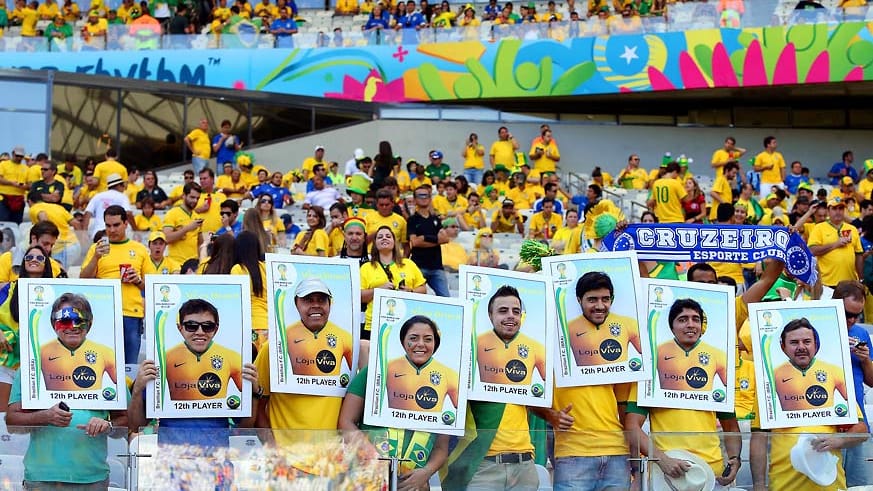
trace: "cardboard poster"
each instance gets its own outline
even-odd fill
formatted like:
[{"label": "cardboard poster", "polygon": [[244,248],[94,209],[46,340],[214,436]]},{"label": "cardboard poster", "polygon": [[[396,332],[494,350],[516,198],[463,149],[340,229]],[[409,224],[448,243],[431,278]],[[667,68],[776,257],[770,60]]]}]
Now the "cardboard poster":
[{"label": "cardboard poster", "polygon": [[356,259],[329,258],[272,254],[266,254],[267,269],[270,373],[271,392],[309,394],[342,397],[357,368],[360,333],[360,279],[359,264]]},{"label": "cardboard poster", "polygon": [[643,278],[642,282],[642,311],[645,315],[640,321],[648,331],[652,354],[652,377],[647,382],[638,384],[638,405],[644,406],[729,412],[734,412],[735,359],[736,331],[734,324],[735,299],[733,287],[729,286]]},{"label": "cardboard poster", "polygon": [[[612,252],[606,253],[565,255],[543,258],[543,271],[550,276],[555,289],[554,300],[557,312],[557,349],[555,367],[556,386],[563,387],[620,383],[647,380],[651,377],[651,351],[647,330],[639,328],[639,312],[637,292],[641,291],[638,261],[634,252]],[[582,291],[581,301],[577,294]]]},{"label": "cardboard poster", "polygon": [[247,417],[251,415],[252,384],[242,378],[242,366],[252,360],[251,323],[251,294],[249,277],[240,275],[145,275],[145,326],[147,358],[155,361],[158,377],[146,391],[146,413],[148,418],[173,417],[195,418],[208,417]]},{"label": "cardboard poster", "polygon": [[506,270],[462,265],[460,269],[460,296],[472,303],[473,340],[469,399],[544,407],[551,406],[553,386],[553,350],[556,319],[553,287],[549,277],[541,274],[515,272]]},{"label": "cardboard poster", "polygon": [[749,304],[749,312],[761,429],[824,425],[851,425],[858,421],[851,364],[850,343],[847,333],[843,300],[820,300],[797,302],[772,302]]},{"label": "cardboard poster", "polygon": [[375,289],[373,303],[374,335],[370,347],[364,415],[364,422],[369,425],[416,430],[460,436],[464,434],[467,398],[466,384],[469,373],[470,347],[469,308],[462,300],[399,291]]},{"label": "cardboard poster", "polygon": [[127,393],[124,375],[124,346],[121,308],[122,302],[119,280],[100,280],[21,278],[18,282],[20,322],[20,353],[22,409],[47,409],[63,401],[72,409],[119,410],[127,407]]}]

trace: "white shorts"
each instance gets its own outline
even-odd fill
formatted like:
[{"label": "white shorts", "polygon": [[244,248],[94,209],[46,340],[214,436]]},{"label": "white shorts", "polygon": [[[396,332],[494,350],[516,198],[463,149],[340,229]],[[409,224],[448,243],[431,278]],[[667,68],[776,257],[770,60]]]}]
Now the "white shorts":
[{"label": "white shorts", "polygon": [[5,366],[0,366],[0,383],[4,383],[10,385],[13,383],[14,378],[15,370]]}]

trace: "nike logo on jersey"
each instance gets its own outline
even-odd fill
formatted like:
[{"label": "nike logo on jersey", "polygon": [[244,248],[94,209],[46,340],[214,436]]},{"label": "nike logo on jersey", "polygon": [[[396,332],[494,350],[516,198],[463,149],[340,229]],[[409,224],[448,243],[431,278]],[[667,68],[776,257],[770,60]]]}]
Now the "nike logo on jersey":
[{"label": "nike logo on jersey", "polygon": [[676,357],[674,356],[665,356],[664,359],[666,361],[670,360]]},{"label": "nike logo on jersey", "polygon": [[187,362],[184,362],[180,363],[174,363],[174,367],[177,368],[185,364]]},{"label": "nike logo on jersey", "polygon": [[488,352],[497,349],[493,347],[491,348],[486,348],[485,347],[484,352]]},{"label": "nike logo on jersey", "polygon": [[405,374],[401,374],[395,373],[394,376],[396,378],[401,377],[407,375]]},{"label": "nike logo on jersey", "polygon": [[578,337],[585,335],[588,332],[577,332],[576,335]]},{"label": "nike logo on jersey", "polygon": [[295,345],[296,344],[297,344],[301,342],[305,341],[305,338],[301,338],[303,339],[296,339],[293,341]]},{"label": "nike logo on jersey", "polygon": [[793,377],[791,378],[784,378],[782,379],[782,383],[785,383],[793,379]]},{"label": "nike logo on jersey", "polygon": [[59,358],[60,358],[60,356],[57,356],[53,357],[49,357],[48,359],[49,361],[53,361]]}]

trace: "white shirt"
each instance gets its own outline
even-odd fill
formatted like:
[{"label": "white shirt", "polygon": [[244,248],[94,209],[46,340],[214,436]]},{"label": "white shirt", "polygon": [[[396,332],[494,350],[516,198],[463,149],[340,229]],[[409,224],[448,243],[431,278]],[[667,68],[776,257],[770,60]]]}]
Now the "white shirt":
[{"label": "white shirt", "polygon": [[88,230],[89,236],[93,239],[94,235],[99,231],[105,229],[104,212],[109,206],[118,205],[125,209],[126,212],[131,212],[131,206],[129,201],[125,194],[113,189],[97,193],[90,201],[84,212],[90,214],[90,220]]},{"label": "white shirt", "polygon": [[348,160],[345,164],[345,168],[344,175],[348,177],[354,174],[359,171],[357,164],[357,160],[354,158]]},{"label": "white shirt", "polygon": [[334,187],[326,186],[320,190],[314,190],[306,194],[304,203],[313,206],[319,206],[326,210],[340,199],[340,194]]}]

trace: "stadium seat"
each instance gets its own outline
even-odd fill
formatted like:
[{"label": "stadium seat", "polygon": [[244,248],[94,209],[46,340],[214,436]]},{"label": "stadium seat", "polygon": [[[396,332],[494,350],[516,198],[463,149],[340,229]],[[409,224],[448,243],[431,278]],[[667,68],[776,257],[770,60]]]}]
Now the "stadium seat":
[{"label": "stadium seat", "polygon": [[539,480],[539,484],[538,491],[545,491],[552,490],[552,481],[551,476],[548,470],[542,465],[536,464],[536,469]]}]

